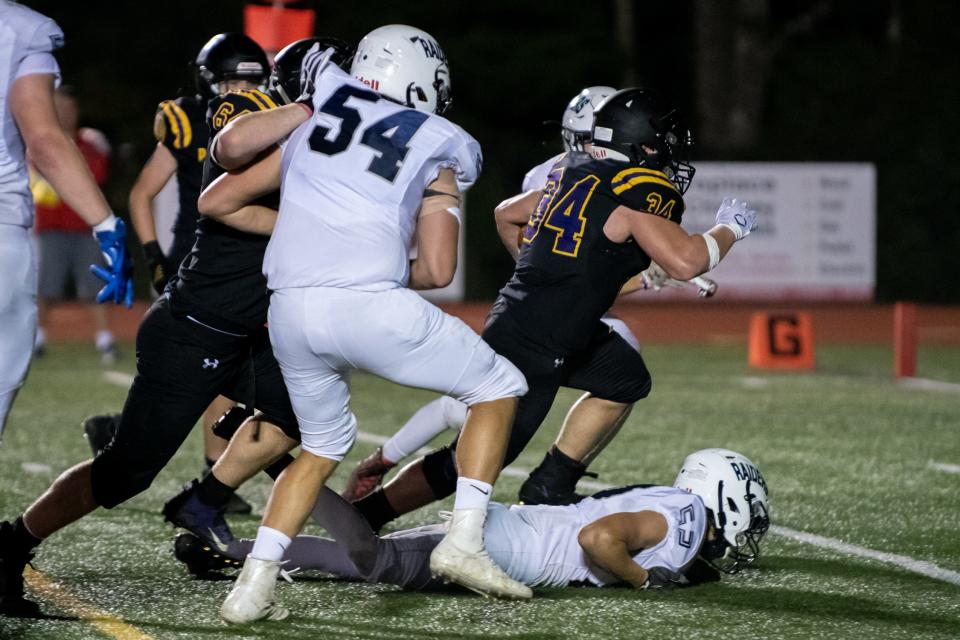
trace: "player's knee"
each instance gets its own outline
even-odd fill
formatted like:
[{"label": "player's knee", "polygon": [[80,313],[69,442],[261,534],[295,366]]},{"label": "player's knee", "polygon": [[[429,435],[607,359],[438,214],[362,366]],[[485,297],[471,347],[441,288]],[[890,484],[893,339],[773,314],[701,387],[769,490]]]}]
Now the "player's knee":
[{"label": "player's knee", "polygon": [[495,355],[489,368],[481,383],[472,390],[458,397],[467,407],[483,402],[487,402],[512,397],[521,397],[527,393],[528,387],[526,380],[522,372],[507,359],[499,355]]},{"label": "player's knee", "polygon": [[444,422],[449,428],[459,430],[465,422],[468,409],[464,403],[449,396],[441,396],[440,401]]},{"label": "player's knee", "polygon": [[108,447],[94,459],[91,469],[91,480],[93,497],[98,505],[110,509],[128,500],[149,488],[153,481],[165,465],[131,459],[118,449]]},{"label": "player's knee", "polygon": [[447,446],[426,455],[423,460],[422,470],[427,483],[433,492],[435,499],[442,499],[456,492],[456,485],[458,476],[456,466],[454,449]]},{"label": "player's knee", "polygon": [[341,461],[351,449],[356,439],[358,429],[355,415],[348,411],[342,415],[328,422],[302,422],[300,426],[301,444],[302,449],[313,455],[334,460]]}]

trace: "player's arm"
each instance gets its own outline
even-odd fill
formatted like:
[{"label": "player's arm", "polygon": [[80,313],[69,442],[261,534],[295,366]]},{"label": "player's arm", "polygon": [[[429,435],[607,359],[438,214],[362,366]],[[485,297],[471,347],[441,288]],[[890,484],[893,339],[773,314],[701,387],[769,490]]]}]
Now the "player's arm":
[{"label": "player's arm", "polygon": [[538,203],[542,195],[542,190],[533,190],[517,195],[500,203],[496,208],[494,213],[497,230],[503,244],[512,257],[516,260],[519,254],[522,233]]},{"label": "player's arm", "polygon": [[295,103],[273,109],[246,114],[234,119],[216,135],[210,146],[211,159],[228,171],[242,167],[249,163],[265,150],[283,140],[301,124],[311,117],[310,108],[300,103]]},{"label": "player's arm", "polygon": [[457,267],[460,214],[460,193],[454,172],[449,169],[443,169],[436,180],[425,191],[418,219],[416,234],[418,251],[417,256],[410,264],[409,288],[418,290],[440,288],[449,285],[453,278]]},{"label": "player's arm", "polygon": [[242,231],[264,235],[270,234],[276,221],[277,212],[267,207],[250,204],[260,197],[274,191],[280,187],[281,151],[278,147],[268,154],[240,170],[223,174],[212,183],[202,192],[198,201],[198,210],[203,215],[218,219],[219,221]]},{"label": "player's arm", "polygon": [[35,167],[50,183],[66,204],[72,209],[89,225],[96,226],[108,220],[112,213],[87,164],[74,143],[61,127],[54,106],[54,78],[53,74],[39,73],[22,76],[15,80],[9,94],[9,102],[12,114]]},{"label": "player's arm", "polygon": [[128,200],[131,222],[142,245],[157,241],[153,204],[153,200],[160,192],[177,170],[177,162],[175,157],[163,144],[158,143],[153,153],[143,167],[131,189]]},{"label": "player's arm", "polygon": [[578,535],[578,542],[593,564],[637,588],[646,588],[649,576],[647,570],[637,564],[633,559],[632,554],[658,544],[666,536],[668,529],[666,518],[659,513],[652,511],[612,514],[593,522],[581,529]]}]

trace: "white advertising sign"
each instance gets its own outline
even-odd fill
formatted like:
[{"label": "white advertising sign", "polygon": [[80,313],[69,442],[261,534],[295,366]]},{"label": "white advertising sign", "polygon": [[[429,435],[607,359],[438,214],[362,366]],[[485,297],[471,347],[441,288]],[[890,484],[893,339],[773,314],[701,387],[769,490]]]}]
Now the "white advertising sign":
[{"label": "white advertising sign", "polygon": [[[873,299],[875,282],[876,208],[876,173],[873,165],[848,163],[715,163],[696,163],[697,170],[692,185],[683,198],[687,204],[682,226],[691,232],[704,232],[714,225],[716,211],[723,197],[743,198],[757,213],[759,228],[743,241],[736,244],[728,255],[709,276],[719,283],[718,299],[788,299],[864,301]],[[650,301],[658,296],[645,295],[635,298]]]}]

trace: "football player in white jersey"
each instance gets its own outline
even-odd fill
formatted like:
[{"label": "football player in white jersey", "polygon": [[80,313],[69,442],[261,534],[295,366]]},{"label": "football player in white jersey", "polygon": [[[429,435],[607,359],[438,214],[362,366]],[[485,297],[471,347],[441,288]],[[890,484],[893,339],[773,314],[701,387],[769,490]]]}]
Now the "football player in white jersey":
[{"label": "football player in white jersey", "polygon": [[[690,570],[698,557],[727,573],[735,573],[758,558],[760,542],[769,526],[769,502],[766,482],[757,467],[743,455],[726,449],[707,449],[692,453],[684,460],[673,487],[638,485],[602,491],[573,505],[506,506],[492,503],[485,530],[486,543],[492,557],[510,576],[532,587],[583,584],[602,586],[625,584],[641,589],[683,586],[718,577],[715,572]],[[429,571],[429,554],[443,536],[444,524],[430,525],[377,537],[357,511],[326,487],[317,504],[318,519],[334,539],[300,536],[291,544],[288,565],[305,570],[316,570],[357,580],[395,584],[412,590],[439,586]],[[196,538],[184,533],[177,540],[177,557],[194,571],[230,568],[242,562],[242,555],[225,559]],[[249,539],[238,544],[237,551],[253,547]]]},{"label": "football player in white jersey", "polygon": [[15,2],[0,0],[0,171],[0,326],[4,327],[0,335],[0,436],[15,395],[25,379],[31,356],[37,320],[37,275],[29,229],[33,223],[33,203],[28,185],[27,152],[36,168],[80,217],[93,227],[109,268],[96,273],[108,282],[98,296],[98,301],[132,302],[132,289],[123,222],[114,216],[78,149],[61,127],[54,106],[54,88],[59,83],[60,71],[52,52],[63,46],[63,33],[54,21]]},{"label": "football player in white jersey", "polygon": [[[272,295],[269,316],[271,340],[300,423],[303,451],[276,483],[248,563],[220,611],[228,623],[283,618],[289,612],[273,602],[273,591],[284,553],[312,509],[323,484],[353,444],[358,426],[349,408],[348,375],[354,369],[366,370],[401,384],[432,389],[458,398],[470,407],[458,456],[460,479],[450,532],[432,553],[431,566],[435,573],[487,594],[512,598],[530,598],[530,589],[506,576],[491,560],[483,547],[483,525],[493,483],[499,473],[518,397],[526,393],[526,383],[519,371],[458,319],[447,315],[410,290],[442,287],[451,280],[456,266],[461,194],[476,180],[481,164],[480,146],[466,132],[438,115],[449,102],[449,72],[443,51],[429,33],[397,24],[372,31],[359,44],[349,76],[315,54],[304,59],[305,95],[296,105],[239,118],[218,135],[211,152],[222,167],[236,169],[263,152],[267,154],[241,172],[220,177],[200,199],[202,214],[231,216],[254,197],[282,184],[281,206],[263,264]],[[252,129],[262,145],[235,145],[234,133]],[[289,135],[282,152],[268,148]]]}]

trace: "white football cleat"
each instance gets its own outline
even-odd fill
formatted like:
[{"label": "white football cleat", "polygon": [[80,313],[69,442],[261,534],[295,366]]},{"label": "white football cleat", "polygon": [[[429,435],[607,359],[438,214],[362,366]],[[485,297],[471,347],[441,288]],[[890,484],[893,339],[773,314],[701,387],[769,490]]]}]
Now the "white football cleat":
[{"label": "white football cleat", "polygon": [[220,608],[220,616],[223,621],[232,624],[244,624],[264,619],[271,620],[282,620],[289,616],[289,610],[274,601],[274,592],[281,565],[281,561],[269,561],[257,559],[248,555],[241,572],[233,588]]},{"label": "white football cleat", "polygon": [[533,592],[529,587],[513,579],[494,563],[483,546],[481,537],[477,535],[477,531],[482,532],[482,525],[486,515],[485,510],[473,509],[456,510],[450,523],[449,532],[430,555],[430,569],[434,577],[442,577],[483,595],[509,599],[529,599],[533,597]]}]

